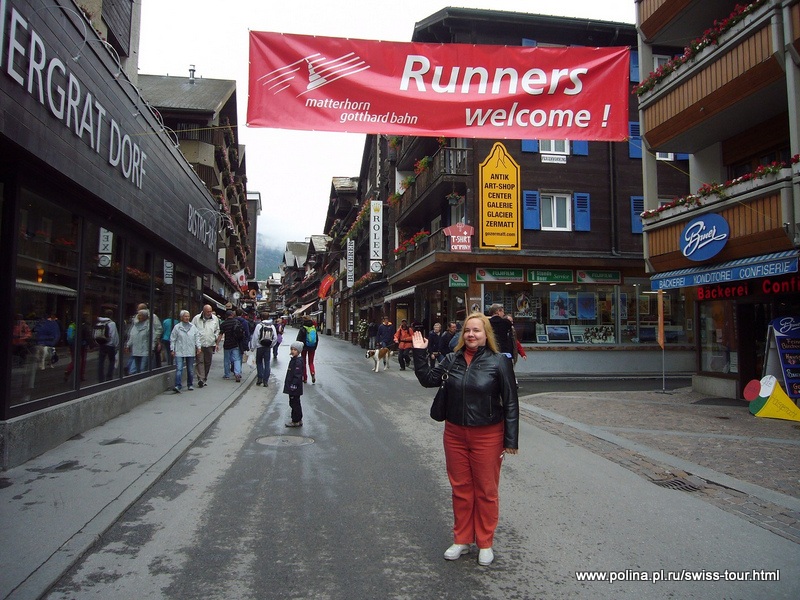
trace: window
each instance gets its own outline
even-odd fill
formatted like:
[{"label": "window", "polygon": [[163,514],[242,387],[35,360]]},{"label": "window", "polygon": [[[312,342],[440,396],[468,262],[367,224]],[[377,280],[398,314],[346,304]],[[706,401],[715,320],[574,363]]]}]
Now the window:
[{"label": "window", "polygon": [[568,140],[540,140],[540,153],[557,154],[568,155],[570,147]]},{"label": "window", "polygon": [[656,159],[662,161],[673,161],[674,159],[674,155],[673,153],[665,152],[657,152],[656,155]]},{"label": "window", "polygon": [[571,205],[570,196],[563,194],[541,194],[541,230],[550,230],[571,231]]},{"label": "window", "polygon": [[657,70],[671,60],[670,56],[666,55],[662,55],[654,54],[653,57],[653,71]]}]

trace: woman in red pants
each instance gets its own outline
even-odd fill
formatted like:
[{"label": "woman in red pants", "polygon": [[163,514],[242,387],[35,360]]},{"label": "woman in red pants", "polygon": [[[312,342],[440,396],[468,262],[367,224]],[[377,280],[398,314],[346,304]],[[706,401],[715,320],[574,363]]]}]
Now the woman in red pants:
[{"label": "woman in red pants", "polygon": [[442,362],[431,367],[426,358],[427,340],[417,331],[413,337],[415,375],[424,387],[439,387],[444,380],[446,391],[446,419],[443,439],[448,477],[451,483],[454,519],[454,544],[443,554],[446,560],[455,560],[469,552],[473,542],[479,547],[478,564],[486,566],[494,561],[493,538],[499,518],[499,480],[502,461],[506,454],[518,454],[518,398],[512,364],[499,350],[488,318],[481,313],[473,313],[465,320],[460,340],[452,353],[448,354]]}]

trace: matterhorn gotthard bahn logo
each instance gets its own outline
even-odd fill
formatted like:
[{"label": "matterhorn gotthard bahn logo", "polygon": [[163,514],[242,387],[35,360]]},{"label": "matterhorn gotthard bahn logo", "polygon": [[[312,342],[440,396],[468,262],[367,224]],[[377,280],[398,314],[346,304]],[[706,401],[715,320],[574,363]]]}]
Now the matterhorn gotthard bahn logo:
[{"label": "matterhorn gotthard bahn logo", "polygon": [[248,126],[383,134],[525,139],[538,138],[622,141],[627,135],[629,52],[628,48],[552,48],[384,42],[250,31],[250,63],[248,113]]}]

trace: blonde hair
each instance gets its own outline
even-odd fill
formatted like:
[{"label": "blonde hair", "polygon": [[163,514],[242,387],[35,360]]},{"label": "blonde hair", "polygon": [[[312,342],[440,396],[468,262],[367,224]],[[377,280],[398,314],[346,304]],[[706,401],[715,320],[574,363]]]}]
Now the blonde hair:
[{"label": "blonde hair", "polygon": [[[486,346],[494,353],[499,353],[499,348],[496,341],[492,326],[487,316],[481,312],[474,312],[467,316],[464,322],[464,327],[469,320],[477,319],[482,322],[486,335]],[[458,351],[464,347],[463,330],[462,326],[462,331],[459,335],[459,339],[453,351]]]}]

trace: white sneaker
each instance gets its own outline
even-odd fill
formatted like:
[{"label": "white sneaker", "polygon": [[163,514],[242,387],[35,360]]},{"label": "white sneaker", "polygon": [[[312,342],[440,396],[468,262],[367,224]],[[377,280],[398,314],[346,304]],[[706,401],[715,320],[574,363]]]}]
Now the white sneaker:
[{"label": "white sneaker", "polygon": [[470,549],[470,545],[458,544],[452,544],[445,552],[443,557],[447,560],[455,560],[459,559],[462,555],[468,553]]},{"label": "white sneaker", "polygon": [[478,564],[482,566],[488,566],[493,562],[494,558],[494,554],[492,548],[487,548],[483,549],[479,549],[478,560]]}]

